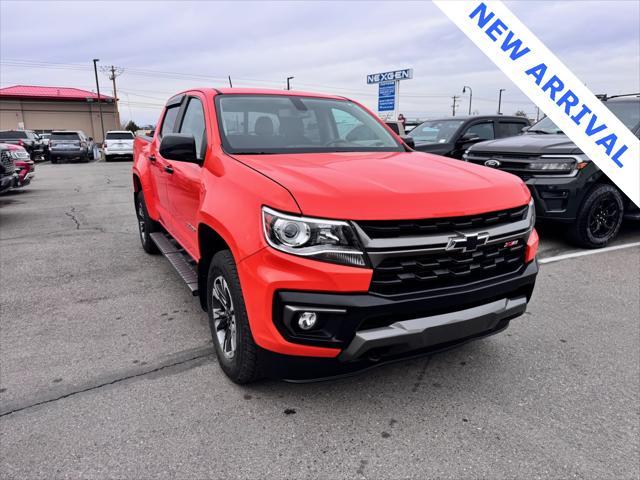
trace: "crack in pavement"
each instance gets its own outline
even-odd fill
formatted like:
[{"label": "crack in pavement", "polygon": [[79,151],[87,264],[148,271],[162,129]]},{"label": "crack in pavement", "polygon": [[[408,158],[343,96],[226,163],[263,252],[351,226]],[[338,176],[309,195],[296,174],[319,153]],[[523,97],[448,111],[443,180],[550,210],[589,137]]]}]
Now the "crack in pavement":
[{"label": "crack in pavement", "polygon": [[76,225],[76,230],[79,230],[80,228],[80,224],[75,215],[75,207],[72,207],[70,212],[65,212],[65,215],[71,218],[71,219]]},{"label": "crack in pavement", "polygon": [[[53,391],[49,389],[40,395],[34,395],[33,400],[25,404],[23,400],[14,401],[0,410],[0,418],[15,413],[38,406],[50,403],[79,394],[95,390],[131,379],[141,377],[174,367],[209,358],[214,354],[213,345],[205,345],[175,353],[154,365],[148,365],[146,369],[137,368],[125,370],[115,374],[106,374],[91,380],[81,385],[58,389]],[[193,367],[201,365],[196,363]]]}]

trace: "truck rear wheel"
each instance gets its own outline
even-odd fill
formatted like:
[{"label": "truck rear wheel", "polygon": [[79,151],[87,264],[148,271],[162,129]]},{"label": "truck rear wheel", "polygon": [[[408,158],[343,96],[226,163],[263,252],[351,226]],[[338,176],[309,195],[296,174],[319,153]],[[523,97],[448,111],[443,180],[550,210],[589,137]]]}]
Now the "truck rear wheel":
[{"label": "truck rear wheel", "polygon": [[261,377],[257,352],[258,348],[253,339],[249,324],[239,279],[235,263],[232,255],[227,249],[215,254],[209,267],[206,290],[209,322],[214,346],[219,363],[225,374],[234,382],[238,384],[244,384],[257,380]]},{"label": "truck rear wheel", "polygon": [[624,209],[622,196],[616,188],[607,184],[601,184],[593,188],[586,196],[580,208],[575,223],[570,226],[569,233],[570,239],[579,246],[586,248],[601,248],[605,246],[617,236],[623,219]]},{"label": "truck rear wheel", "polygon": [[158,248],[149,235],[161,229],[160,225],[149,217],[142,191],[139,191],[136,196],[136,214],[138,222],[140,238],[143,249],[150,254],[155,254],[159,252]]}]

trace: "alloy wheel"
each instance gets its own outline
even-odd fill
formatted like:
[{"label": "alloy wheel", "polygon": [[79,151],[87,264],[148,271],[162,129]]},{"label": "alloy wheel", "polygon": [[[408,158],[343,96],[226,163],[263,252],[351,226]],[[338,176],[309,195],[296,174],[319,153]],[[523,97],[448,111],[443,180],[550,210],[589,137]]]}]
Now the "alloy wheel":
[{"label": "alloy wheel", "polygon": [[221,274],[214,279],[212,293],[212,310],[216,337],[221,350],[225,357],[229,359],[235,357],[236,347],[236,320],[233,302],[227,282]]},{"label": "alloy wheel", "polygon": [[615,230],[619,222],[621,211],[617,202],[612,196],[606,195],[597,201],[597,203],[593,206],[588,219],[588,227],[591,234],[596,238],[600,239],[609,237]]}]

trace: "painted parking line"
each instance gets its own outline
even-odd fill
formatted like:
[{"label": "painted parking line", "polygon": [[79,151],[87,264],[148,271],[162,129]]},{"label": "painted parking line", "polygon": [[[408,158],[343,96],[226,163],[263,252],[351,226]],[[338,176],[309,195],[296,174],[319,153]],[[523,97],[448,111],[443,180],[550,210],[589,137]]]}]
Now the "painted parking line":
[{"label": "painted parking line", "polygon": [[539,259],[538,261],[540,264],[544,264],[556,262],[568,259],[607,252],[617,250],[629,248],[636,247],[640,246],[640,242],[632,242],[632,243],[602,248],[602,249],[582,251],[565,254],[546,258]]}]

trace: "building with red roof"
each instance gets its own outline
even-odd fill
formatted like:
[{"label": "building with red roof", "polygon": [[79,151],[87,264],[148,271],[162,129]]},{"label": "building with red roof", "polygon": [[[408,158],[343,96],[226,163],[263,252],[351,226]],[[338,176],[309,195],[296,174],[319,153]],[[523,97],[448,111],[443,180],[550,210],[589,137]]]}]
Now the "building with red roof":
[{"label": "building with red roof", "polygon": [[0,130],[24,129],[33,130],[40,133],[55,130],[81,130],[99,142],[102,142],[99,101],[102,108],[102,113],[105,131],[120,129],[117,120],[117,107],[113,97],[101,94],[99,99],[96,93],[72,87],[58,87],[18,85],[0,89]]}]

